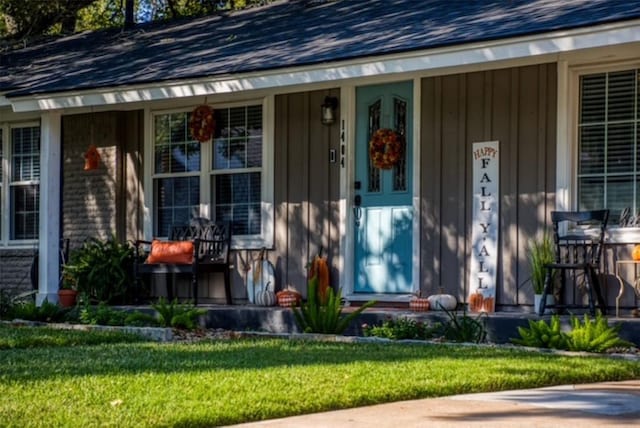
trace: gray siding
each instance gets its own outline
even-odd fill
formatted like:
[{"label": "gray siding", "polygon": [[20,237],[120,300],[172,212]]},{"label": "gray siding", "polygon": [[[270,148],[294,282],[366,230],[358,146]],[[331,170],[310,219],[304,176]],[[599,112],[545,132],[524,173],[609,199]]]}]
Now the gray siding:
[{"label": "gray siding", "polygon": [[329,149],[335,149],[339,154],[339,126],[337,122],[329,127],[320,123],[320,107],[327,95],[339,97],[338,89],[329,91],[318,91],[276,96],[275,175],[275,248],[269,256],[276,266],[276,280],[280,289],[290,287],[306,294],[307,263],[322,248],[332,270],[332,284],[336,285],[338,280],[337,262],[339,251],[339,184],[340,164],[329,162]]},{"label": "gray siding", "polygon": [[422,80],[421,121],[421,289],[426,294],[432,294],[441,288],[465,301],[468,291],[471,228],[471,150],[473,142],[500,140],[500,245],[497,296],[497,304],[503,307],[532,302],[533,296],[528,280],[529,272],[525,251],[527,242],[546,226],[549,212],[554,208],[555,189],[556,67],[554,63],[533,66],[430,78]]}]

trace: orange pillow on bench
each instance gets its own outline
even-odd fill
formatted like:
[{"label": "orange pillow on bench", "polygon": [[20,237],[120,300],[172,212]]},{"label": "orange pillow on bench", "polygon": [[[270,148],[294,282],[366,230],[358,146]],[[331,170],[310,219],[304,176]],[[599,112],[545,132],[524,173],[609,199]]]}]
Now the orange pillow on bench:
[{"label": "orange pillow on bench", "polygon": [[193,264],[193,242],[189,241],[165,241],[153,240],[151,247],[151,251],[145,263],[152,264],[162,263],[165,264]]}]

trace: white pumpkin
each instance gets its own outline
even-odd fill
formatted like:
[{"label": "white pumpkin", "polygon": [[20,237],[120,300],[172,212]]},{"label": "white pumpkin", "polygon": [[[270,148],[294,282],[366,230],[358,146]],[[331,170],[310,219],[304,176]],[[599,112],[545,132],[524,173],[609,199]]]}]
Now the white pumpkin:
[{"label": "white pumpkin", "polygon": [[276,303],[276,296],[274,292],[270,288],[271,283],[270,282],[265,285],[263,290],[259,291],[256,295],[255,300],[257,305],[262,306],[274,306]]},{"label": "white pumpkin", "polygon": [[439,294],[432,295],[427,298],[430,304],[430,309],[437,311],[446,310],[448,311],[455,310],[457,306],[457,300],[454,296],[447,294],[441,293]]}]

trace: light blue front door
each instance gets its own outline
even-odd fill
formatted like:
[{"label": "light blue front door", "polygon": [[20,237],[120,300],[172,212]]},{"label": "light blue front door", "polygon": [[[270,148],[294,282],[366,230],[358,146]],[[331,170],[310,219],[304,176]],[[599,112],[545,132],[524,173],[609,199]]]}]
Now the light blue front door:
[{"label": "light blue front door", "polygon": [[[356,92],[356,157],[353,207],[355,223],[354,292],[359,293],[407,293],[413,291],[412,283],[413,225],[412,188],[412,121],[413,87],[412,82],[397,83],[359,87]],[[404,149],[399,161],[389,169],[381,169],[374,166],[370,156],[369,143],[374,132],[383,128],[393,129],[404,138]]]}]

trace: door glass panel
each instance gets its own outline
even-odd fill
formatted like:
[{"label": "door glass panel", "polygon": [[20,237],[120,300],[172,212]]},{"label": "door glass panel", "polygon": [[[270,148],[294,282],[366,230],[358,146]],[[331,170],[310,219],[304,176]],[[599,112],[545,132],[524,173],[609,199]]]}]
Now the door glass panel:
[{"label": "door glass panel", "polygon": [[407,174],[406,165],[407,161],[406,138],[406,113],[407,105],[406,101],[398,98],[394,98],[394,123],[395,131],[401,135],[405,139],[402,157],[400,159],[393,169],[393,191],[407,191]]},{"label": "door glass panel", "polygon": [[[381,110],[381,100],[378,100],[369,106],[368,113],[368,141],[370,141],[373,134],[380,128]],[[367,149],[368,169],[369,172],[368,177],[368,183],[367,190],[371,193],[376,193],[381,191],[380,178],[380,170],[374,166],[369,155],[369,148],[367,144],[366,151]]]}]

